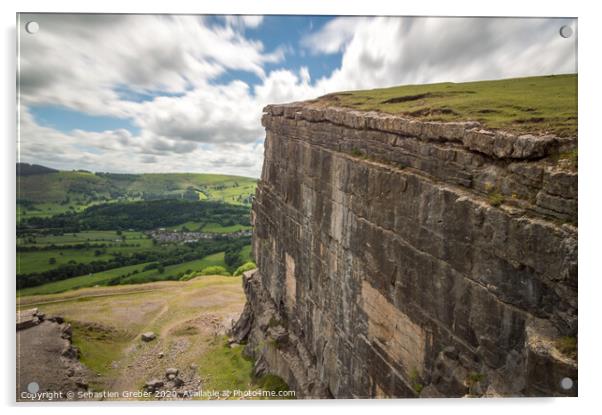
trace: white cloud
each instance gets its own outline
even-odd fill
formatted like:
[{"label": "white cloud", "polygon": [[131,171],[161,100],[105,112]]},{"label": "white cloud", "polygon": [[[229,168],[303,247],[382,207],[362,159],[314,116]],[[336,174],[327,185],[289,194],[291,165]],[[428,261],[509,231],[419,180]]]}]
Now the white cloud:
[{"label": "white cloud", "polygon": [[227,85],[215,85],[205,84],[181,97],[162,97],[142,104],[136,119],[137,125],[143,129],[155,135],[188,141],[210,143],[247,143],[256,141],[262,134],[261,127],[257,121],[261,114],[261,110],[251,95],[247,83],[235,81]]},{"label": "white cloud", "polygon": [[[21,115],[21,136],[19,161],[44,164],[53,167],[66,170],[83,168],[95,171],[128,172],[203,172],[230,174],[257,177],[261,167],[263,152],[263,142],[258,142],[239,144],[213,145],[203,149],[195,143],[186,142],[156,137],[133,136],[126,130],[107,131],[100,133],[77,130],[67,134],[50,128],[38,126],[26,110]],[[184,151],[179,151],[177,146],[192,146]]]},{"label": "white cloud", "polygon": [[[333,20],[325,24],[323,28],[318,32],[314,32],[309,34],[301,40],[301,45],[310,49],[314,54],[323,53],[329,54],[343,51],[349,42],[353,39],[356,28],[360,25],[370,21],[370,18],[347,17],[341,17]],[[310,27],[314,27],[310,20]]]},{"label": "white cloud", "polygon": [[[381,87],[402,84],[489,79],[576,71],[576,37],[564,39],[557,34],[561,24],[571,24],[576,32],[576,21],[555,19],[365,18],[339,17],[301,40],[307,59],[319,59],[322,54],[342,53],[342,64],[329,75],[313,80],[308,68],[266,70],[266,64],[282,62],[284,49],[266,50],[261,42],[247,38],[244,30],[264,24],[262,16],[227,16],[221,23],[209,24],[206,18],[193,16],[103,16],[35,15],[41,30],[35,36],[21,36],[21,78],[22,116],[20,153],[24,161],[46,164],[59,168],[86,168],[91,170],[130,172],[202,171],[258,176],[261,170],[264,131],[259,122],[264,105],[308,99],[334,91]],[[65,106],[82,112],[128,118],[141,130],[135,135],[126,130],[92,132],[79,130],[66,133],[37,125],[27,110],[29,106],[42,103]],[[228,70],[239,70],[255,73],[262,81],[251,87],[238,79],[217,85],[215,79]],[[151,93],[159,96],[144,103],[127,100],[128,93]]]},{"label": "white cloud", "polygon": [[317,86],[330,91],[382,87],[404,84],[415,84],[450,81],[456,82],[547,74],[576,72],[576,43],[573,38],[564,40],[557,32],[562,24],[576,25],[576,20],[524,18],[406,18],[378,17],[374,18],[343,18],[332,21],[319,31],[305,38],[303,44],[315,53],[331,53],[344,49],[341,67],[328,76],[318,81]]},{"label": "white cloud", "polygon": [[[266,62],[276,63],[284,58],[282,51],[265,53],[261,42],[246,39],[243,34],[231,25],[208,27],[203,17],[190,16],[122,15],[98,15],[90,16],[45,14],[34,16],[40,25],[40,32],[34,36],[28,35],[21,29],[21,96],[25,104],[49,103],[97,114],[105,114],[123,117],[132,116],[136,108],[132,104],[121,99],[116,89],[125,87],[136,92],[182,93],[201,85],[230,69],[252,72],[261,77],[265,77],[263,66]],[[257,25],[261,21],[251,16],[240,17],[243,25]]]},{"label": "white cloud", "polygon": [[257,28],[263,22],[264,16],[260,15],[228,15],[223,17],[228,25],[241,29],[247,28]]}]

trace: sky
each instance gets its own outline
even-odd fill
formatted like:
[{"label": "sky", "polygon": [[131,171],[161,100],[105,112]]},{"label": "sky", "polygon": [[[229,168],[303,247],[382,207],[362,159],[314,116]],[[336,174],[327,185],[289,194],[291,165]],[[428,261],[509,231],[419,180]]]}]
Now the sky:
[{"label": "sky", "polygon": [[[312,99],[330,92],[438,82],[457,82],[577,72],[577,19],[534,18],[351,17],[321,16],[254,16],[21,14],[19,24],[18,90],[19,96],[18,161],[40,164],[63,170],[79,169],[131,173],[160,172],[208,172],[260,177],[265,133],[260,121],[264,105]],[[40,31],[32,35],[25,30],[26,22],[37,21]],[[558,33],[563,24],[572,27],[574,35],[566,39]]]}]

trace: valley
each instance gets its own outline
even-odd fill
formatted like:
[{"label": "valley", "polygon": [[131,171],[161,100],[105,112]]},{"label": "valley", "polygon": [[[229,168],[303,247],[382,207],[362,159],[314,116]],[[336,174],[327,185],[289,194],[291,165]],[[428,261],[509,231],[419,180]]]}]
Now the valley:
[{"label": "valley", "polygon": [[[256,185],[255,179],[233,176],[201,174],[179,174],[127,175],[78,171],[58,171],[41,166],[18,164],[17,210],[17,313],[37,315],[34,326],[17,331],[19,373],[26,375],[17,387],[24,391],[33,377],[43,385],[62,385],[61,389],[77,388],[88,393],[80,399],[140,399],[140,393],[151,393],[145,399],[219,399],[242,398],[221,393],[225,391],[287,390],[286,384],[273,375],[252,376],[253,361],[242,354],[243,346],[229,342],[227,334],[245,305],[240,274],[255,267],[251,254],[250,206]],[[144,341],[141,335],[153,332],[153,341]],[[40,358],[51,372],[40,371]],[[61,353],[61,343],[69,341],[69,346]]]},{"label": "valley", "polygon": [[251,231],[249,209],[255,185],[254,179],[230,176],[199,174],[125,175],[74,171],[64,172],[33,165],[20,164],[17,168],[19,172],[17,212],[17,296],[55,293],[87,287],[146,283],[155,281],[189,279],[203,272],[224,275],[235,274],[239,267],[252,261],[250,254]]}]

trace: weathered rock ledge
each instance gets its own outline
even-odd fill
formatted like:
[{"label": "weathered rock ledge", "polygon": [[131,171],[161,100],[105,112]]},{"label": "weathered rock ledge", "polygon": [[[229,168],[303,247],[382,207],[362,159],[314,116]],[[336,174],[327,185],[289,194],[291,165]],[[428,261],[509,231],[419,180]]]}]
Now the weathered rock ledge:
[{"label": "weathered rock ledge", "polygon": [[573,148],[576,144],[576,138],[563,138],[552,135],[536,135],[528,134],[518,135],[503,131],[492,131],[482,128],[481,124],[475,121],[459,122],[442,122],[426,121],[373,111],[360,111],[344,108],[332,107],[322,108],[316,107],[310,102],[304,102],[280,105],[269,105],[264,108],[264,112],[269,117],[281,116],[290,119],[314,122],[326,122],[359,130],[372,130],[395,134],[406,137],[415,137],[427,141],[454,142],[462,143],[467,149],[475,151],[498,158],[525,159],[532,159],[544,157],[560,150]]},{"label": "weathered rock ledge", "polygon": [[[319,108],[311,102],[266,107],[263,122],[266,128],[265,161],[253,208],[254,231],[253,249],[259,271],[244,275],[248,304],[235,329],[237,341],[247,341],[246,351],[257,359],[256,370],[278,373],[302,397],[335,398],[470,396],[571,396],[577,393],[577,362],[559,343],[576,343],[577,325],[577,171],[558,162],[557,154],[575,149],[577,139],[483,131],[476,123],[434,123],[338,108]],[[561,380],[571,377],[573,386],[563,390]]]},{"label": "weathered rock ledge", "polygon": [[[64,322],[63,318],[58,316],[47,317],[35,308],[17,312],[16,336],[17,344],[16,397],[17,401],[37,401],[36,392],[61,393],[61,396],[43,397],[38,398],[44,400],[68,400],[79,399],[76,392],[83,392],[88,390],[88,379],[91,375],[88,369],[79,362],[79,349],[72,344],[72,329],[70,324]],[[75,393],[71,397],[67,394],[71,392]],[[31,383],[37,385],[32,389]]]}]

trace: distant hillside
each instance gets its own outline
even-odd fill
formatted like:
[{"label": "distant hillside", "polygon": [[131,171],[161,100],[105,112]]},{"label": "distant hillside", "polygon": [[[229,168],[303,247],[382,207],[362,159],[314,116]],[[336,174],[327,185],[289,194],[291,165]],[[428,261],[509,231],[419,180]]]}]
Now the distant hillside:
[{"label": "distant hillside", "polygon": [[58,170],[39,165],[26,163],[17,163],[16,168],[16,172],[17,176],[22,176],[37,175],[51,173],[58,172]]},{"label": "distant hillside", "polygon": [[211,174],[183,173],[159,174],[130,174],[96,173],[85,171],[59,171],[36,165],[18,164],[17,193],[18,217],[44,217],[68,211],[79,211],[96,204],[121,201],[172,199],[199,200],[210,200],[239,205],[250,205],[251,198],[255,191],[256,179],[246,177]]}]

